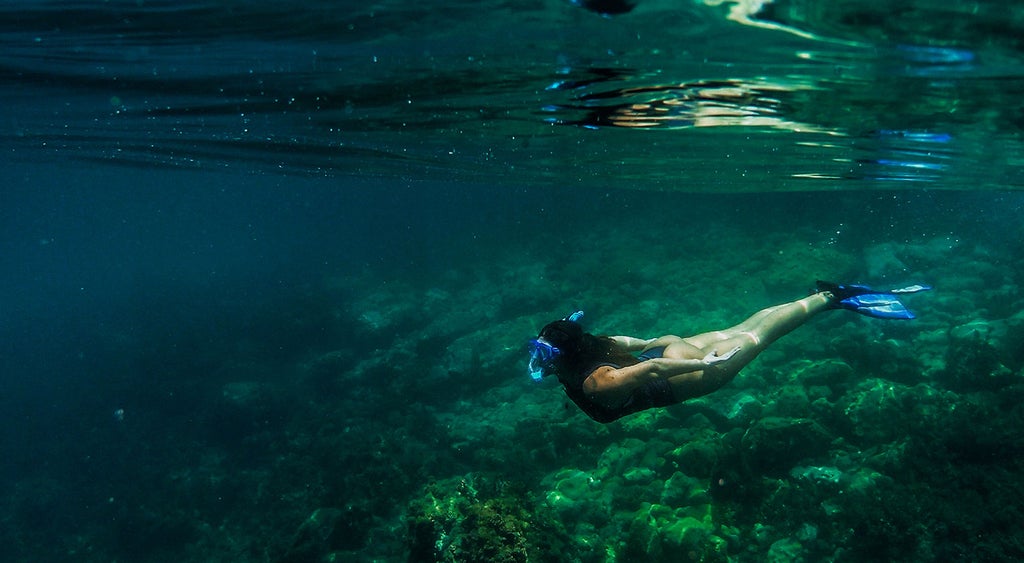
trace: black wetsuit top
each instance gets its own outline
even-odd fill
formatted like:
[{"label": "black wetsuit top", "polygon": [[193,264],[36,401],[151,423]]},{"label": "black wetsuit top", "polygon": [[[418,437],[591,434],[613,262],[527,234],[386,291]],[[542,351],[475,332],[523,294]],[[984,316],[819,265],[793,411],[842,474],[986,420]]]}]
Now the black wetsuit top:
[{"label": "black wetsuit top", "polygon": [[[600,363],[586,369],[579,373],[566,376],[558,375],[559,380],[564,386],[566,395],[585,413],[597,422],[608,423],[627,415],[654,407],[668,406],[676,402],[670,382],[660,379],[650,381],[634,390],[621,405],[615,408],[608,408],[590,400],[583,390],[583,383],[595,369],[604,366],[610,366],[618,370],[621,366],[610,363]],[[647,350],[636,358],[641,362],[662,356],[665,347],[658,347]]]}]

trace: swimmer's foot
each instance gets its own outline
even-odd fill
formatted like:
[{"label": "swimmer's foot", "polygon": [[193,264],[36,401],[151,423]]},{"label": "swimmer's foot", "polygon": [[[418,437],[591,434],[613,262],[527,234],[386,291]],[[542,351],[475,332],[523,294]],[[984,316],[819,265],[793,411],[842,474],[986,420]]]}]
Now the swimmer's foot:
[{"label": "swimmer's foot", "polygon": [[817,292],[830,294],[830,308],[851,310],[870,317],[889,319],[911,319],[916,318],[898,298],[897,294],[906,294],[929,290],[930,286],[915,285],[903,288],[885,291],[875,290],[867,286],[852,284],[838,284],[817,280]]}]

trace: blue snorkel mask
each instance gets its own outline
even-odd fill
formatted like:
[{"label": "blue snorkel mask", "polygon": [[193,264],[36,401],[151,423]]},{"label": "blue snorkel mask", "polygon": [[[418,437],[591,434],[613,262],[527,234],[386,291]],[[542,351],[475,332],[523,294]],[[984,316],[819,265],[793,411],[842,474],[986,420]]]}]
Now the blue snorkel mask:
[{"label": "blue snorkel mask", "polygon": [[[528,368],[532,379],[537,382],[541,381],[546,373],[552,369],[555,360],[561,354],[561,350],[545,340],[543,337],[529,341],[530,358]],[[576,311],[562,320],[576,322],[585,315],[582,311]]]},{"label": "blue snorkel mask", "polygon": [[550,369],[556,357],[561,353],[560,350],[544,340],[539,338],[529,341],[529,347],[531,356],[529,362],[528,368],[532,379],[536,382],[542,381],[546,371]]}]

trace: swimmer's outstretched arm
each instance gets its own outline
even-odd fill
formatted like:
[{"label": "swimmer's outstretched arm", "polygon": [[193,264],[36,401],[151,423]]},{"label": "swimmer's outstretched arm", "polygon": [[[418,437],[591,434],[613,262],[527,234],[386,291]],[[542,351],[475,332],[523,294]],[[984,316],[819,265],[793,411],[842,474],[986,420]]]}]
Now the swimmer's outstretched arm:
[{"label": "swimmer's outstretched arm", "polygon": [[638,351],[643,349],[656,339],[643,339],[627,336],[611,336],[610,338],[619,345],[623,347],[627,351]]},{"label": "swimmer's outstretched arm", "polygon": [[704,358],[699,360],[693,359],[655,358],[642,363],[649,365],[647,379],[665,379],[701,370],[727,360],[737,353],[742,348],[738,346],[719,356],[715,349],[708,353]]},{"label": "swimmer's outstretched arm", "polygon": [[666,379],[680,375],[699,371],[729,359],[739,351],[738,346],[721,355],[713,350],[701,359],[688,359],[656,358],[625,368],[614,370],[619,378],[639,380],[641,384],[653,379]]},{"label": "swimmer's outstretched arm", "polygon": [[688,359],[656,358],[623,368],[615,369],[609,366],[598,368],[583,382],[584,392],[595,402],[612,408],[620,403],[637,388],[653,380],[662,379],[666,380],[680,376],[700,378],[702,371],[709,367],[728,360],[739,351],[741,347],[736,347],[719,356],[714,350],[701,359]]}]

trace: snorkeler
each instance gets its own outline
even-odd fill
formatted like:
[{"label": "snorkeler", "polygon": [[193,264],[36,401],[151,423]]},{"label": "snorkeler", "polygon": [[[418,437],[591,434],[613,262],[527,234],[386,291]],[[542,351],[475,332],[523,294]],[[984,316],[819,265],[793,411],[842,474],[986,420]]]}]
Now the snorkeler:
[{"label": "snorkeler", "polygon": [[682,338],[671,334],[650,340],[624,336],[596,336],[585,332],[579,322],[584,312],[578,311],[563,319],[549,323],[530,344],[531,359],[529,365],[530,374],[536,382],[548,375],[556,375],[567,395],[580,409],[597,422],[608,423],[627,415],[651,408],[668,406],[708,394],[722,387],[769,345],[824,310],[847,309],[872,317],[890,319],[910,319],[914,317],[897,296],[932,289],[920,285],[880,292],[862,285],[842,285],[818,281],[816,293],[802,299],[762,310],[735,327]]}]

